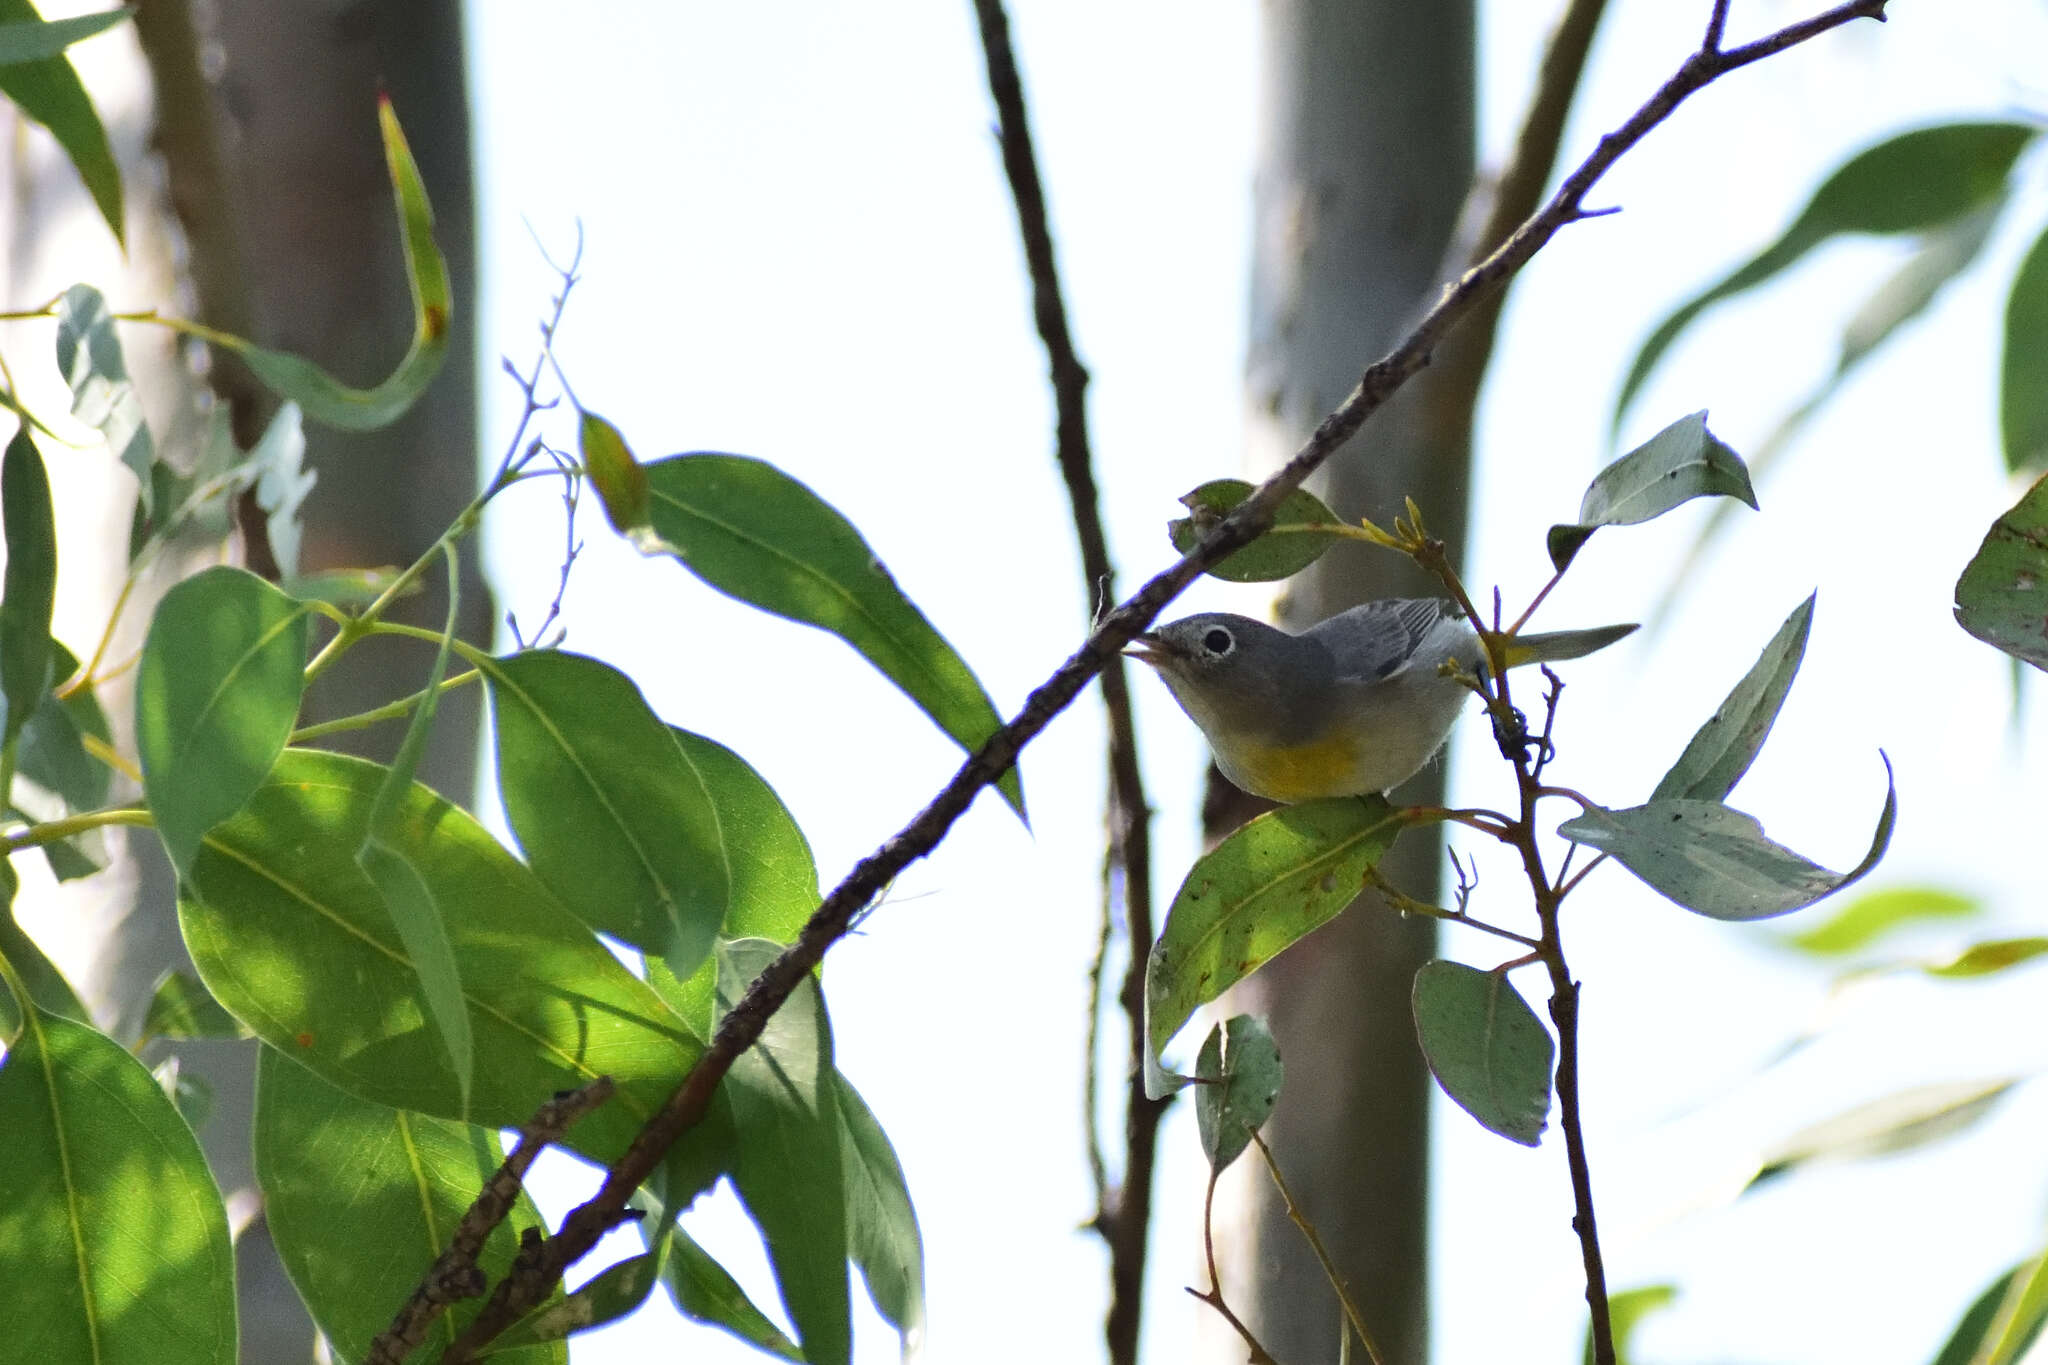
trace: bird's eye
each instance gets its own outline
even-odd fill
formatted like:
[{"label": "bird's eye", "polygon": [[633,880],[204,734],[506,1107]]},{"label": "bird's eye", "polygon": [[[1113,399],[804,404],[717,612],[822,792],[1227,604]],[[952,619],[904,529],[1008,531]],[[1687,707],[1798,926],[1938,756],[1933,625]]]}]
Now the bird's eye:
[{"label": "bird's eye", "polygon": [[1234,639],[1228,631],[1221,628],[1214,628],[1203,634],[1202,643],[1204,648],[1212,657],[1221,657],[1228,654],[1234,646]]}]

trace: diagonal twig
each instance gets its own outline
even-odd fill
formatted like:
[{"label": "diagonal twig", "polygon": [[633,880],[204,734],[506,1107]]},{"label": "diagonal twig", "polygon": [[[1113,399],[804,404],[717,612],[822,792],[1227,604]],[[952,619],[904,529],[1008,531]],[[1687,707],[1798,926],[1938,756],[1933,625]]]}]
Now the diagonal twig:
[{"label": "diagonal twig", "polygon": [[439,1257],[388,1328],[372,1342],[364,1365],[399,1365],[422,1341],[433,1320],[451,1303],[480,1296],[488,1284],[476,1261],[489,1237],[513,1208],[521,1191],[526,1173],[543,1148],[557,1141],[577,1119],[610,1097],[615,1087],[609,1076],[602,1076],[576,1090],[560,1092],[543,1104],[520,1132],[520,1139],[460,1219],[448,1249]]}]

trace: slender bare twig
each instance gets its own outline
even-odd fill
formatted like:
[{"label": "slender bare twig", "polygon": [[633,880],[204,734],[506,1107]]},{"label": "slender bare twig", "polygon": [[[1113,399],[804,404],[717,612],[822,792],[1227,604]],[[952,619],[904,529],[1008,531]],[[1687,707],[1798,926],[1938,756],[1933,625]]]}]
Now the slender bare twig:
[{"label": "slender bare twig", "polygon": [[503,1281],[467,1333],[443,1355],[444,1365],[460,1365],[532,1306],[567,1266],[583,1256],[617,1220],[631,1193],[653,1172],[670,1146],[702,1118],[716,1087],[740,1055],[757,1040],[768,1019],[866,907],[903,869],[935,848],[979,792],[1011,767],[1018,754],[1161,609],[1201,573],[1256,538],[1271,522],[1278,505],[1424,365],[1441,339],[1565,226],[1584,215],[1583,199],[1609,168],[1691,95],[1725,74],[1860,18],[1882,19],[1886,0],[1851,0],[1745,46],[1718,53],[1695,52],[1623,125],[1604,137],[1539,212],[1517,229],[1499,249],[1452,284],[1404,340],[1364,372],[1358,385],[1320,424],[1291,459],[1208,532],[1196,547],[1103,617],[1078,650],[1029,696],[1017,716],[990,736],[921,812],[855,867],[823,901],[790,945],[755,978],[737,1005],[722,1018],[704,1054],[608,1171],[598,1193],[571,1213],[543,1248],[536,1274]]},{"label": "slender bare twig", "polygon": [[543,1148],[557,1141],[578,1118],[611,1096],[614,1086],[609,1076],[602,1076],[578,1089],[560,1092],[542,1105],[520,1132],[520,1139],[460,1219],[449,1248],[441,1255],[388,1328],[372,1342],[364,1365],[399,1365],[419,1345],[431,1323],[449,1304],[481,1295],[488,1284],[476,1261],[489,1237],[516,1203],[526,1173]]},{"label": "slender bare twig", "polygon": [[[1111,1299],[1105,1330],[1112,1365],[1136,1365],[1144,1271],[1147,1256],[1157,1129],[1167,1101],[1148,1098],[1143,1087],[1143,971],[1153,934],[1148,805],[1141,777],[1128,685],[1121,655],[1110,655],[1099,675],[1108,721],[1110,875],[1106,887],[1122,886],[1129,954],[1119,999],[1127,1022],[1130,1063],[1126,1078],[1124,1157],[1121,1178],[1113,1188],[1107,1182],[1093,1122],[1099,998],[1091,991],[1087,1072],[1091,1171],[1097,1174],[1098,1209],[1092,1223],[1109,1246]],[[1085,579],[1093,593],[1114,596],[1114,573],[1098,508],[1085,409],[1087,374],[1070,337],[1043,192],[1002,0],[975,0],[1003,157],[1033,288],[1036,324],[1047,353],[1056,409],[1057,461],[1068,490]],[[1093,979],[1099,982],[1106,961],[1098,956]]]},{"label": "slender bare twig", "polygon": [[1210,1287],[1206,1292],[1185,1286],[1185,1292],[1216,1311],[1245,1343],[1248,1351],[1248,1365],[1277,1365],[1275,1360],[1243,1321],[1228,1305],[1222,1294],[1216,1263],[1213,1230],[1213,1202],[1221,1171],[1212,1167],[1206,1189],[1203,1214],[1203,1240]]},{"label": "slender bare twig", "polygon": [[1337,1296],[1345,1316],[1373,1365],[1386,1365],[1385,1357],[1368,1331],[1362,1314],[1340,1275],[1317,1230],[1296,1203],[1271,1150],[1255,1130],[1248,1134],[1264,1161],[1288,1216],[1309,1243],[1332,1289]]}]

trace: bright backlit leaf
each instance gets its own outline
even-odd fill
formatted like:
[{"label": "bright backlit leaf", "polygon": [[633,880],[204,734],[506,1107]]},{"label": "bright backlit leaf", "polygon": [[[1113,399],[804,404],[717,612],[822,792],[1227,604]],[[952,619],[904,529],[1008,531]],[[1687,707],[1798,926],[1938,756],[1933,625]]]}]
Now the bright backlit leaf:
[{"label": "bright backlit leaf", "polygon": [[[458,1222],[504,1157],[496,1131],[353,1098],[267,1046],[260,1050],[253,1129],[254,1164],[268,1228],[279,1258],[315,1322],[342,1359],[360,1361],[434,1260],[446,1249]],[[486,1240],[478,1265],[493,1281],[509,1271],[523,1229],[546,1227],[537,1209],[522,1192],[506,1220]],[[425,1357],[443,1350],[481,1307],[482,1299],[459,1300],[428,1328]],[[540,1365],[567,1360],[565,1348],[557,1344],[494,1356],[508,1365]]]},{"label": "bright backlit leaf", "polygon": [[218,566],[176,584],[162,599],[152,620],[141,659],[136,694],[136,731],[146,799],[173,865],[184,875],[207,829],[236,812],[264,780],[288,739],[302,698],[308,631],[307,609],[262,579],[237,567]]},{"label": "bright backlit leaf", "polygon": [[850,1256],[862,1273],[872,1302],[882,1317],[896,1327],[906,1356],[914,1355],[923,1337],[925,1312],[923,1242],[904,1174],[889,1140],[865,1102],[843,1075],[835,1073],[841,1133]]},{"label": "bright backlit leaf", "polygon": [[[816,982],[805,980],[769,1020],[758,1042],[738,1058],[720,1089],[728,1093],[738,1136],[729,1174],[744,1205],[762,1231],[784,1305],[809,1365],[848,1365],[851,1347],[850,1297],[842,1138],[829,1023]],[[778,945],[749,938],[721,948],[718,987],[721,1009],[729,1010],[743,995],[748,985],[780,952]]]},{"label": "bright backlit leaf", "polygon": [[355,861],[386,768],[340,755],[289,749],[241,812],[214,830],[194,861],[178,908],[185,941],[207,987],[222,1004],[273,1047],[360,1099],[500,1128],[519,1126],[548,1096],[609,1073],[618,1092],[571,1128],[566,1144],[602,1163],[614,1159],[701,1053],[701,1047],[674,1015],[472,818],[417,783],[404,796],[390,845],[415,868],[433,895],[455,956],[476,1047],[467,1112],[444,1046],[429,1021],[421,979],[379,893]]},{"label": "bright backlit leaf", "polygon": [[224,1204],[192,1131],[147,1069],[118,1044],[82,1023],[32,1007],[0,1066],[0,1132],[7,1134],[0,1162],[0,1284],[8,1285],[8,1355],[48,1362],[93,1362],[97,1365],[233,1365],[236,1343],[234,1268]]},{"label": "bright backlit leaf", "polygon": [[585,923],[664,960],[675,974],[686,977],[707,959],[734,896],[734,849],[725,837],[717,795],[630,679],[597,659],[538,649],[496,659],[483,666],[495,709],[498,781],[510,824],[536,875]]},{"label": "bright backlit leaf", "polygon": [[1243,825],[1193,866],[1175,897],[1160,938],[1151,950],[1146,973],[1146,1020],[1149,1056],[1155,1064],[1146,1077],[1147,1090],[1157,1095],[1178,1087],[1174,1078],[1157,1072],[1157,1057],[1195,1010],[1340,913],[1362,891],[1366,877],[1400,832],[1401,815],[1381,797],[1347,797],[1281,807]]},{"label": "bright backlit leaf", "polygon": [[663,1278],[679,1311],[692,1320],[720,1328],[778,1358],[801,1365],[805,1358],[796,1345],[757,1307],[723,1266],[679,1227],[672,1231],[672,1247]]}]

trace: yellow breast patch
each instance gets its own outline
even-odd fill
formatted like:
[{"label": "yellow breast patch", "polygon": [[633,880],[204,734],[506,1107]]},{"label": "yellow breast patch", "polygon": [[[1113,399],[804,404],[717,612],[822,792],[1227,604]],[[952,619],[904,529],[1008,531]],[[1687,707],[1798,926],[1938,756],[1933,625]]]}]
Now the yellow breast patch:
[{"label": "yellow breast patch", "polygon": [[1341,734],[1309,744],[1287,747],[1242,746],[1225,773],[1245,789],[1274,801],[1293,803],[1358,793],[1359,755],[1354,745]]}]

